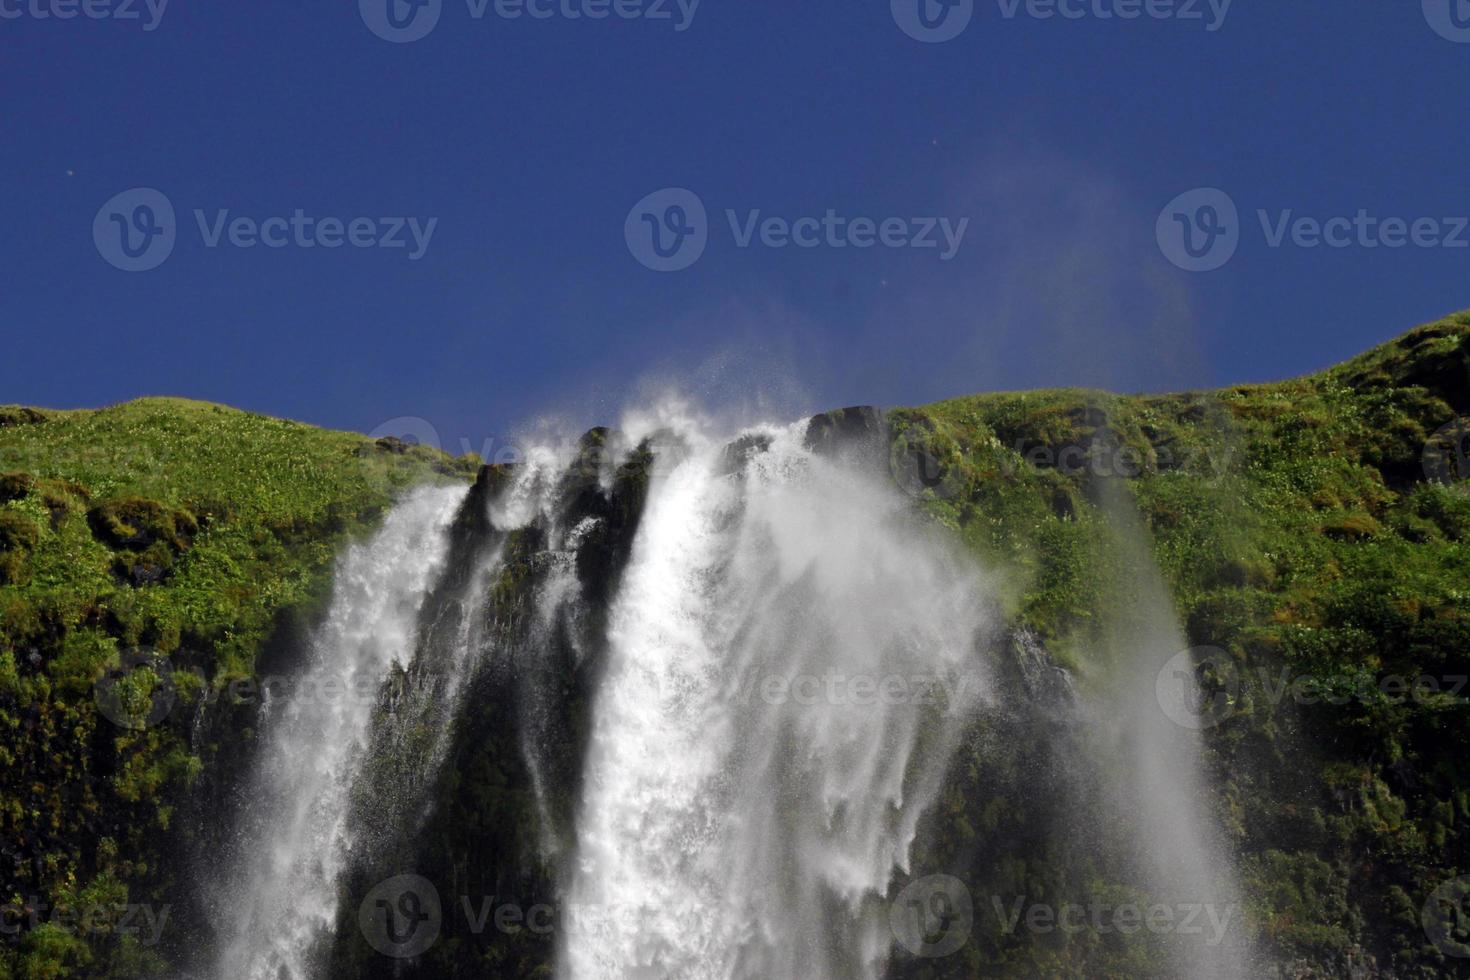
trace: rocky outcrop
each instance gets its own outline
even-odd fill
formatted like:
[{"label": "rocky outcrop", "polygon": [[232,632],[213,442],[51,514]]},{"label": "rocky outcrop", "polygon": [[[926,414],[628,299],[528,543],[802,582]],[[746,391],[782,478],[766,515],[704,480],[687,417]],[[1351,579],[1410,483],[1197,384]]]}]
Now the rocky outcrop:
[{"label": "rocky outcrop", "polygon": [[[580,440],[577,457],[553,490],[547,508],[524,528],[499,529],[490,518],[491,504],[515,477],[509,468],[485,467],[456,520],[450,567],[426,607],[424,635],[412,666],[389,687],[375,740],[374,763],[355,818],[364,829],[365,846],[346,885],[342,924],[331,957],[333,975],[365,977],[526,977],[549,969],[555,945],[544,931],[498,929],[460,913],[490,900],[522,909],[554,905],[567,853],[590,724],[591,694],[602,667],[607,608],[629,556],[642,513],[654,454],[649,443],[634,448],[618,461],[618,434],[594,428]],[[356,924],[357,906],[379,881],[409,871],[434,883],[446,908],[443,939],[421,958],[408,963],[386,959],[367,947]],[[466,635],[472,636],[471,664],[452,664],[449,659]],[[537,602],[549,588],[565,590],[560,604]],[[414,807],[383,805],[391,797],[413,801]],[[448,733],[445,745],[433,747],[431,732]]]},{"label": "rocky outcrop", "polygon": [[853,462],[860,466],[869,467],[881,466],[887,457],[889,442],[889,430],[882,410],[869,406],[855,406],[817,415],[808,422],[805,438],[806,447],[819,455]]}]

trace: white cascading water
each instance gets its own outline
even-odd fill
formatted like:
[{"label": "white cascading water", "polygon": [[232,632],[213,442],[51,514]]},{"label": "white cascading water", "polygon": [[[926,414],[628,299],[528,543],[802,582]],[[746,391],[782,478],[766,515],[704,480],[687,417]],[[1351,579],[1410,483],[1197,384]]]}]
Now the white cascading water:
[{"label": "white cascading water", "polygon": [[[806,424],[748,428],[734,444],[674,404],[625,425],[630,445],[651,436],[657,458],[628,566],[612,599],[570,854],[557,971],[564,980],[879,980],[895,940],[888,902],[895,874],[906,872],[920,821],[937,796],[959,742],[991,694],[987,648],[1000,631],[994,585],[886,479],[805,446]],[[338,922],[338,889],[354,847],[373,846],[349,821],[354,783],[364,771],[375,701],[370,697],[288,699],[264,713],[264,750],[239,842],[238,875],[225,882],[218,980],[316,980],[316,952]],[[1174,730],[1150,700],[1159,657],[1183,643],[1167,593],[1144,549],[1131,554],[1140,587],[1112,637],[1114,684],[1091,723],[1115,776],[1114,803],[1156,899],[1238,908],[1238,889],[1204,806],[1197,736]],[[342,557],[329,616],[316,639],[296,690],[376,691],[395,666],[407,667],[421,635],[420,610],[446,564],[448,528],[464,495],[463,489],[420,490],[392,512],[377,537]],[[582,606],[573,564],[584,526],[560,527],[558,493],[576,451],[563,445],[533,450],[491,507],[491,522],[502,532],[540,520],[547,536],[529,651]],[[448,661],[420,790],[442,762],[468,679],[488,651],[479,609],[502,555],[497,550],[470,579],[467,613]],[[1218,946],[1167,936],[1165,945],[1180,974],[1226,980],[1250,969],[1239,916]],[[538,798],[544,778],[532,724],[523,750]],[[1143,533],[1114,500],[1121,541],[1138,549]],[[528,718],[539,710],[532,690],[521,693]]]},{"label": "white cascading water", "polygon": [[337,885],[350,849],[348,817],[351,786],[361,765],[377,693],[395,662],[406,666],[414,651],[420,609],[446,558],[448,528],[466,491],[462,487],[417,490],[392,511],[372,541],[351,547],[338,563],[329,616],[314,639],[305,672],[290,685],[293,695],[264,706],[262,757],[239,841],[240,871],[219,900],[223,952],[215,974],[221,980],[309,980],[314,948],[335,927],[338,901]]},{"label": "white cascading water", "polygon": [[[1128,594],[1115,598],[1106,662],[1112,675],[1091,720],[1118,823],[1130,830],[1133,863],[1147,883],[1151,899],[1181,917],[1192,916],[1191,925],[1163,931],[1159,938],[1176,975],[1194,980],[1244,980],[1258,975],[1240,888],[1221,827],[1211,815],[1200,733],[1171,719],[1160,688],[1160,674],[1188,644],[1171,595],[1148,544],[1150,538],[1124,488],[1109,482],[1103,489],[1104,510],[1113,529],[1118,552],[1130,571]],[[1176,692],[1179,704],[1199,703],[1199,689],[1190,677],[1188,691]]]},{"label": "white cascading water", "polygon": [[893,940],[884,903],[894,871],[905,868],[918,821],[935,796],[963,727],[988,694],[981,639],[991,627],[985,580],[914,518],[913,506],[892,487],[803,448],[804,425],[747,432],[770,440],[769,450],[732,464],[723,446],[688,424],[673,426],[682,450],[661,453],[632,557],[611,611],[607,672],[598,694],[580,811],[561,973],[571,980],[859,980],[881,976]]}]

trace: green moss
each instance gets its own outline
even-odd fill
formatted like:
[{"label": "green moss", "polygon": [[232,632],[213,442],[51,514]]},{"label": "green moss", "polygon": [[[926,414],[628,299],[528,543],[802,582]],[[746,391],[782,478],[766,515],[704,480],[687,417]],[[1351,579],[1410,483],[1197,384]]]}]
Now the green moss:
[{"label": "green moss", "polygon": [[0,474],[0,504],[23,499],[31,493],[35,486],[35,479],[28,474],[22,473],[11,473],[7,474]]},{"label": "green moss", "polygon": [[[1470,690],[1450,690],[1470,669],[1470,547],[1470,484],[1427,479],[1422,457],[1431,435],[1470,411],[1470,314],[1416,330],[1338,368],[1291,382],[1133,399],[1079,390],[982,395],[898,413],[902,432],[929,431],[959,450],[954,494],[925,504],[988,561],[1010,571],[1020,619],[1046,636],[1053,655],[1086,678],[1108,674],[1092,640],[1103,596],[1127,594],[1128,576],[1118,563],[1097,504],[1102,477],[1122,483],[1136,502],[1192,643],[1224,647],[1237,664],[1243,683],[1231,721],[1205,734],[1206,760],[1215,776],[1214,809],[1239,849],[1252,916],[1273,959],[1332,976],[1369,955],[1400,975],[1429,975],[1439,964],[1413,913],[1433,885],[1470,867],[1470,837],[1450,819],[1470,777],[1462,758],[1470,737]],[[937,838],[960,840],[977,813],[1001,839],[1027,841],[995,808],[977,806],[941,823]],[[1100,967],[1075,948],[1038,972],[1094,975]],[[975,795],[1025,784],[1002,770],[975,784]],[[1040,802],[1010,799],[1017,821],[1045,819]],[[989,740],[970,764],[983,772],[1004,750]],[[1300,682],[1306,697],[1270,689],[1281,679]]]},{"label": "green moss", "polygon": [[[1108,676],[1096,645],[1110,597],[1136,589],[1099,502],[1105,487],[1121,482],[1135,502],[1192,643],[1223,647],[1245,676],[1236,715],[1205,738],[1215,809],[1238,851],[1253,920],[1275,958],[1330,976],[1368,953],[1398,975],[1429,975],[1443,967],[1414,918],[1434,885],[1470,867],[1470,774],[1462,757],[1470,738],[1469,691],[1396,698],[1382,687],[1389,678],[1470,674],[1470,492],[1424,475],[1424,447],[1470,406],[1470,314],[1423,327],[1330,371],[1281,383],[1140,398],[1078,390],[979,395],[890,413],[895,471],[922,475],[908,490],[997,574],[1008,614],[1044,635],[1053,656],[1084,680]],[[97,712],[92,685],[134,647],[152,648],[157,666],[133,671],[114,688],[141,708],[171,676],[181,705],[192,707],[228,679],[254,676],[261,651],[283,623],[306,622],[326,596],[331,562],[344,540],[371,527],[400,490],[422,480],[468,480],[478,461],[181,399],[147,399],[92,412],[0,407],[0,762],[0,837],[32,842],[10,886],[54,897],[87,886],[165,889],[184,791],[226,763],[234,745],[189,749],[187,709],[144,731],[118,728]],[[915,866],[965,854],[1002,893],[1039,900],[1131,895],[1091,853],[1067,854],[1057,832],[1067,818],[1034,778],[1065,762],[1046,755],[1057,734],[1045,722],[1008,718],[976,733],[936,807],[935,832],[918,842]],[[1002,974],[1121,976],[1157,973],[1157,949],[1082,936],[1049,945],[991,931],[945,962],[918,964],[924,977]],[[147,951],[109,937],[88,941],[40,928],[15,947],[0,943],[0,976],[150,975],[162,969]],[[444,804],[459,822],[523,822],[532,805],[503,789],[504,772],[483,760],[451,773]],[[489,603],[497,625],[512,635],[525,623],[537,541],[513,537]],[[632,523],[652,456],[641,449],[619,474],[610,527]],[[1260,679],[1282,674],[1313,684],[1310,704],[1277,698]],[[834,426],[865,420],[834,412]]]},{"label": "green moss", "polygon": [[[347,537],[368,531],[403,488],[428,480],[468,479],[472,461],[457,461],[423,447],[388,448],[358,435],[323,430],[203,403],[174,399],[147,399],[96,411],[59,412],[0,408],[0,479],[0,758],[0,837],[22,848],[0,868],[0,891],[55,899],[74,883],[113,873],[122,883],[164,891],[181,871],[167,859],[178,848],[176,812],[201,774],[230,764],[238,746],[210,744],[199,753],[189,751],[189,711],[178,707],[145,732],[121,728],[99,712],[93,689],[109,671],[124,671],[109,689],[127,707],[145,709],[162,677],[152,667],[128,671],[140,647],[171,657],[180,705],[196,705],[207,689],[255,672],[257,657],[283,621],[309,613],[328,590],[332,562]],[[18,976],[162,976],[167,965],[128,937],[77,937],[35,929],[5,963]],[[110,828],[112,844],[106,851],[95,840],[98,826]]]},{"label": "green moss", "polygon": [[36,524],[23,514],[0,510],[0,585],[10,585],[21,584],[26,572],[27,561],[40,542],[41,534]]}]

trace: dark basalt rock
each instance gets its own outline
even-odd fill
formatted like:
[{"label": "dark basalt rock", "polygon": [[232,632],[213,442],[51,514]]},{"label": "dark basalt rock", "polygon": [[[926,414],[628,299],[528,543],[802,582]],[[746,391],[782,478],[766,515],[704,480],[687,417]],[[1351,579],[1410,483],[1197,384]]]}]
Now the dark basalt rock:
[{"label": "dark basalt rock", "polygon": [[739,438],[725,447],[722,454],[719,472],[722,476],[734,475],[743,471],[746,465],[751,459],[768,451],[772,443],[772,437],[761,433],[753,433]]},{"label": "dark basalt rock", "polygon": [[809,421],[805,439],[806,447],[820,455],[832,456],[856,450],[880,450],[887,445],[888,432],[882,411],[872,406],[855,406],[817,415]]},{"label": "dark basalt rock", "polygon": [[31,493],[35,486],[35,478],[25,473],[12,473],[0,475],[0,503],[10,502],[24,499]]},{"label": "dark basalt rock", "polygon": [[[578,456],[557,486],[552,503],[555,522],[539,517],[526,527],[507,531],[489,521],[489,506],[510,481],[510,467],[484,467],[455,522],[449,567],[426,604],[414,663],[385,690],[372,754],[376,761],[354,816],[368,844],[344,886],[347,895],[326,975],[400,980],[461,975],[474,962],[474,977],[521,977],[545,974],[554,958],[555,937],[523,929],[514,934],[472,929],[462,913],[465,896],[476,911],[484,901],[521,907],[554,906],[570,835],[590,726],[592,694],[603,667],[606,614],[642,516],[655,450],[651,440],[622,456],[623,438],[613,430],[593,429],[579,441]],[[356,921],[357,905],[380,880],[409,871],[437,885],[445,908],[442,938],[416,961],[391,961],[366,947]],[[432,707],[447,702],[448,659],[469,615],[478,615],[484,645],[468,654],[476,660],[452,719]],[[414,771],[419,758],[398,750],[433,730],[451,731],[442,766],[432,774]],[[554,575],[571,568],[581,593],[548,618],[537,614],[537,600]],[[474,576],[493,548],[503,548],[497,574],[486,584]],[[379,801],[390,793],[416,801],[412,813]],[[484,597],[472,596],[470,588],[488,589]]]},{"label": "dark basalt rock", "polygon": [[856,406],[817,415],[808,422],[804,445],[816,455],[835,460],[846,466],[874,474],[886,474],[891,470],[890,457],[891,430],[882,411],[870,406]]},{"label": "dark basalt rock", "polygon": [[1054,719],[1066,720],[1071,718],[1076,705],[1077,698],[1071,675],[1063,668],[1056,665],[1038,636],[1029,629],[1019,628],[1008,632],[1006,639],[1005,662],[1012,665],[1028,698]]},{"label": "dark basalt rock", "polygon": [[47,416],[42,412],[31,408],[10,406],[8,407],[0,407],[0,428],[23,425],[38,424],[47,421]]},{"label": "dark basalt rock", "polygon": [[409,452],[414,444],[394,436],[386,436],[376,440],[375,445],[378,450],[398,455],[403,455]]}]

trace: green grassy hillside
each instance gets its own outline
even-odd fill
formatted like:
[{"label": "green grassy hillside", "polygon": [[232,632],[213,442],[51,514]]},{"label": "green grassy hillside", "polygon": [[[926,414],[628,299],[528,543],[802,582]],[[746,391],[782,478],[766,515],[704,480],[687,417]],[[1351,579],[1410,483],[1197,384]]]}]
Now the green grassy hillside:
[{"label": "green grassy hillside", "polygon": [[[1066,391],[982,395],[891,413],[895,460],[933,462],[920,495],[931,513],[1002,574],[1014,620],[1033,628],[1085,685],[1106,676],[1106,610],[1134,581],[1100,508],[1100,486],[1118,476],[1131,491],[1192,641],[1227,650],[1233,679],[1231,717],[1206,734],[1210,764],[1220,786],[1216,806],[1242,859],[1251,911],[1271,952],[1306,976],[1332,974],[1351,962],[1397,976],[1436,976],[1450,967],[1419,926],[1420,908],[1437,883],[1470,871],[1469,691],[1403,699],[1374,693],[1385,678],[1470,675],[1470,497],[1443,445],[1428,480],[1422,459],[1436,432],[1470,410],[1470,314],[1423,327],[1334,369],[1291,381],[1161,397]],[[167,903],[177,877],[178,809],[222,786],[251,733],[226,726],[191,731],[199,700],[300,637],[325,595],[332,559],[347,538],[372,526],[399,488],[428,479],[467,479],[477,461],[178,399],[148,399],[97,411],[0,410],[0,905],[114,906],[123,901]],[[1005,790],[1026,778],[1018,754],[962,760],[919,865],[973,864],[976,881],[998,874],[993,853],[1009,854],[1003,874],[1040,900],[1077,886],[1028,846],[1036,815]],[[164,976],[159,956],[104,923],[88,931],[52,924],[0,939],[0,977]],[[919,967],[912,976],[962,976],[1003,968],[1014,973],[1124,975],[1127,952],[1026,946],[981,924],[965,951]],[[1351,695],[1332,704],[1275,699],[1259,679],[1283,670]],[[134,671],[112,691],[123,726],[100,715],[94,685],[141,661],[157,667]],[[126,728],[165,689],[176,699],[166,724]]]},{"label": "green grassy hillside", "polygon": [[[168,903],[175,869],[163,867],[178,801],[201,774],[238,756],[244,742],[190,745],[188,723],[206,677],[217,689],[232,677],[249,677],[271,638],[308,619],[328,588],[332,560],[347,536],[372,525],[400,488],[423,480],[468,478],[476,460],[451,460],[437,452],[179,399],[145,399],[93,412],[0,408],[0,842],[0,905],[32,911],[40,905],[110,909],[127,901]],[[17,947],[0,937],[0,977],[141,976],[160,966],[145,949],[114,934],[119,917],[108,912],[86,937],[63,925],[29,930]],[[170,724],[134,730],[99,714],[93,686],[111,670],[134,668],[114,691],[125,723],[155,703],[152,664],[169,667]]]},{"label": "green grassy hillside", "polygon": [[[1249,904],[1268,952],[1303,976],[1345,975],[1351,967],[1396,976],[1442,976],[1461,963],[1430,942],[1419,919],[1435,887],[1470,871],[1470,685],[1470,484],[1462,445],[1441,429],[1470,412],[1470,316],[1463,314],[1416,330],[1330,371],[1281,383],[1158,397],[1123,397],[1084,390],[982,395],[895,414],[899,452],[940,461],[925,497],[932,512],[993,564],[1010,571],[1011,608],[1086,685],[1106,680],[1107,611],[1125,605],[1140,573],[1127,565],[1099,506],[1100,485],[1110,476],[1126,479],[1193,645],[1222,648],[1225,677],[1205,678],[1232,699],[1224,723],[1205,732],[1209,758],[1220,789],[1214,805],[1243,861]],[[1028,836],[1039,814],[1001,800],[978,826],[962,792],[996,796],[1000,786],[1024,793],[1026,750],[1007,760],[976,758],[950,800],[950,817],[929,858],[942,867],[988,838],[971,880],[1036,900],[1075,901],[1088,887],[1059,877],[1051,854]],[[965,968],[986,975],[1002,965],[1027,975],[1128,975],[1094,960],[1082,941],[1057,952],[1038,944],[1025,950],[982,922]],[[999,854],[1009,867],[1003,883],[985,869]]]}]

